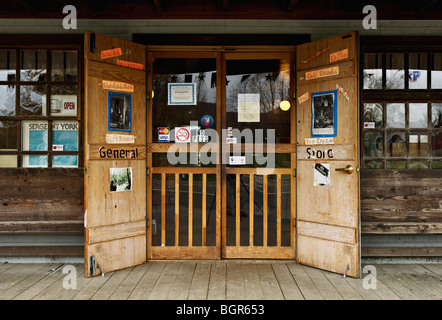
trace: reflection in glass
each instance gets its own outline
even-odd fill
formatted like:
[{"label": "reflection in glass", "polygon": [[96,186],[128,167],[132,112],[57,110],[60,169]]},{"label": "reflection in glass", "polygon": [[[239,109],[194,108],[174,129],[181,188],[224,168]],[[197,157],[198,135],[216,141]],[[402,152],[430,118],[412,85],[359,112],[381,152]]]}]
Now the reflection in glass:
[{"label": "reflection in glass", "polygon": [[[174,129],[175,127],[188,126],[194,121],[201,127],[201,119],[206,115],[210,115],[213,120],[212,129],[216,129],[216,59],[202,58],[159,58],[154,60],[153,69],[153,100],[152,132],[153,142],[158,142],[158,128],[163,127]],[[168,83],[196,83],[196,105],[168,105]]]},{"label": "reflection in glass", "polygon": [[409,53],[409,75],[408,79],[409,83],[409,89],[427,89],[427,53]]},{"label": "reflection in glass", "polygon": [[404,60],[404,53],[386,53],[386,89],[405,89],[405,83]]},{"label": "reflection in glass", "polygon": [[51,81],[58,82],[77,82],[77,51],[52,51]]},{"label": "reflection in glass", "polygon": [[391,132],[387,133],[387,138],[386,153],[387,157],[405,157],[406,155],[406,146],[405,133],[401,132]]},{"label": "reflection in glass", "polygon": [[[268,129],[275,129],[275,135],[276,143],[290,143],[290,118],[287,112],[280,110],[280,103],[284,100],[289,100],[290,80],[289,61],[279,60],[226,60],[227,75],[226,98],[226,126],[241,131],[245,129],[250,129],[254,134],[256,129],[264,129],[263,143],[267,142],[271,138],[268,134]],[[238,122],[238,112],[246,112],[238,109],[238,100],[240,94],[251,94],[258,98],[259,102],[259,122]],[[238,143],[242,137],[238,136]],[[243,104],[242,107],[247,106],[247,104]]]},{"label": "reflection in glass", "polygon": [[410,103],[409,106],[409,127],[412,128],[427,128],[428,126],[428,117],[427,106],[429,106],[425,103]]},{"label": "reflection in glass", "polygon": [[46,115],[46,86],[22,85],[20,88],[20,115]]},{"label": "reflection in glass", "polygon": [[431,89],[442,89],[442,53],[434,53],[430,56],[432,56],[432,62],[431,81]]},{"label": "reflection in glass", "polygon": [[77,86],[51,86],[50,107],[50,112],[51,116],[77,116],[78,108],[77,94],[78,92]]},{"label": "reflection in glass", "polygon": [[405,169],[406,167],[406,162],[404,161],[387,161],[387,169]]},{"label": "reflection in glass", "polygon": [[383,133],[381,132],[365,132],[364,135],[364,156],[369,157],[382,157],[383,155]]},{"label": "reflection in glass", "polygon": [[440,160],[434,160],[436,161],[432,161],[432,163],[431,168],[434,169],[442,169],[442,161]]},{"label": "reflection in glass", "polygon": [[435,157],[442,157],[442,132],[437,132],[432,134],[432,156]]},{"label": "reflection in glass", "polygon": [[405,104],[403,103],[387,103],[387,118],[386,120],[387,124],[387,128],[405,128]]},{"label": "reflection in glass", "polygon": [[409,139],[409,156],[412,157],[426,157],[428,154],[428,135],[426,134],[411,134],[410,132]]},{"label": "reflection in glass", "polygon": [[0,50],[0,81],[15,81],[16,79],[16,51],[14,50]]},{"label": "reflection in glass", "polygon": [[435,128],[441,128],[442,126],[442,103],[433,103],[432,106],[431,115],[432,127]]},{"label": "reflection in glass", "polygon": [[383,169],[384,167],[383,161],[365,160],[364,163],[364,169]]},{"label": "reflection in glass", "polygon": [[16,114],[16,87],[13,85],[0,85],[0,116],[15,116]]},{"label": "reflection in glass", "polygon": [[47,52],[44,50],[22,50],[21,53],[21,60],[22,66],[21,64],[20,79],[22,81],[45,81],[47,73]]},{"label": "reflection in glass", "polygon": [[18,122],[14,121],[0,121],[0,150],[7,151],[17,150],[17,138]]},{"label": "reflection in glass", "polygon": [[382,89],[382,53],[366,53],[363,57],[364,70],[363,71],[363,89]]},{"label": "reflection in glass", "polygon": [[424,160],[420,161],[409,161],[408,165],[409,169],[428,169],[429,166],[428,161],[423,161]]},{"label": "reflection in glass", "polygon": [[378,103],[364,103],[364,128],[381,128],[383,125],[383,117],[382,104]]}]

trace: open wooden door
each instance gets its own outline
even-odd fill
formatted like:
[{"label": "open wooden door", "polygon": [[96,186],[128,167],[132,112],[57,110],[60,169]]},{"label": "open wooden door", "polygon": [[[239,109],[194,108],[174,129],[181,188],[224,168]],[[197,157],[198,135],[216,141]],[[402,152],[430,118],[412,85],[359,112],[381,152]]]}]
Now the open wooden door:
[{"label": "open wooden door", "polygon": [[360,272],[359,221],[359,144],[358,121],[358,33],[353,32],[305,44],[297,47],[297,168],[297,259],[299,263],[351,276],[358,277]]},{"label": "open wooden door", "polygon": [[85,110],[84,114],[85,134],[84,146],[85,154],[85,272],[87,277],[140,264],[146,262],[146,128],[145,50],[144,46],[96,33],[85,32]]}]

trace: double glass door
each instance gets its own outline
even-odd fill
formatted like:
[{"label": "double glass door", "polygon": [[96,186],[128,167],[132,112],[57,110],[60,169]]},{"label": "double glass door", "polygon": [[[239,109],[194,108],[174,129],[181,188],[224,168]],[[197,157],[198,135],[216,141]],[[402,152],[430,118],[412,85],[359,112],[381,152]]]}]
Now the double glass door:
[{"label": "double glass door", "polygon": [[148,259],[213,259],[226,258],[295,259],[295,233],[294,224],[296,211],[295,194],[296,138],[293,74],[294,47],[252,49],[240,48],[229,50],[222,48],[213,48],[202,51],[186,51],[186,49],[148,48],[148,63],[151,70],[148,74],[147,163],[149,170],[147,182],[148,214]]}]

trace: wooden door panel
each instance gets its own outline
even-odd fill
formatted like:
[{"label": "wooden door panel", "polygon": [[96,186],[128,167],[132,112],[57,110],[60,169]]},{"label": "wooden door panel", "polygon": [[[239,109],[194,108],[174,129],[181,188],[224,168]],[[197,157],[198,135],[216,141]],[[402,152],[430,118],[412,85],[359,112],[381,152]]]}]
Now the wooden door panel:
[{"label": "wooden door panel", "polygon": [[[297,139],[298,143],[297,176],[297,258],[299,263],[353,276],[359,276],[359,171],[359,154],[358,87],[357,72],[358,68],[357,49],[357,32],[353,32],[298,46],[297,53],[297,95],[298,99],[297,114]],[[332,91],[336,98],[336,117],[332,123],[336,125],[334,134],[314,135],[312,128],[312,94],[320,94]],[[322,183],[315,182],[318,174],[315,170],[321,165],[327,180]],[[328,102],[319,107],[327,111]],[[350,165],[354,171],[343,171]]]},{"label": "wooden door panel", "polygon": [[[88,277],[132,266],[146,262],[146,132],[145,77],[144,67],[145,63],[145,51],[143,46],[119,39],[86,31],[85,36],[85,135],[84,140],[85,154],[85,272]],[[125,100],[122,114],[127,115],[130,106],[130,126],[121,131],[111,127],[110,121],[113,108],[117,108],[115,103],[110,105],[110,91],[117,95],[126,94],[130,100]],[[124,171],[127,176],[132,173],[126,188],[116,190],[111,187],[111,169],[118,169],[130,168],[130,172]]]}]

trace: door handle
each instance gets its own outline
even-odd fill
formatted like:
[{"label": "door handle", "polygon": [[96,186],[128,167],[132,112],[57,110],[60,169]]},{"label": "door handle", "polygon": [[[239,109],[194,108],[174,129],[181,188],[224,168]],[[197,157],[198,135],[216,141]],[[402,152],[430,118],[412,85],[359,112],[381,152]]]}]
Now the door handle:
[{"label": "door handle", "polygon": [[336,168],[335,171],[343,171],[347,173],[348,174],[353,174],[351,173],[355,170],[354,169],[351,165],[348,165],[344,168]]}]

